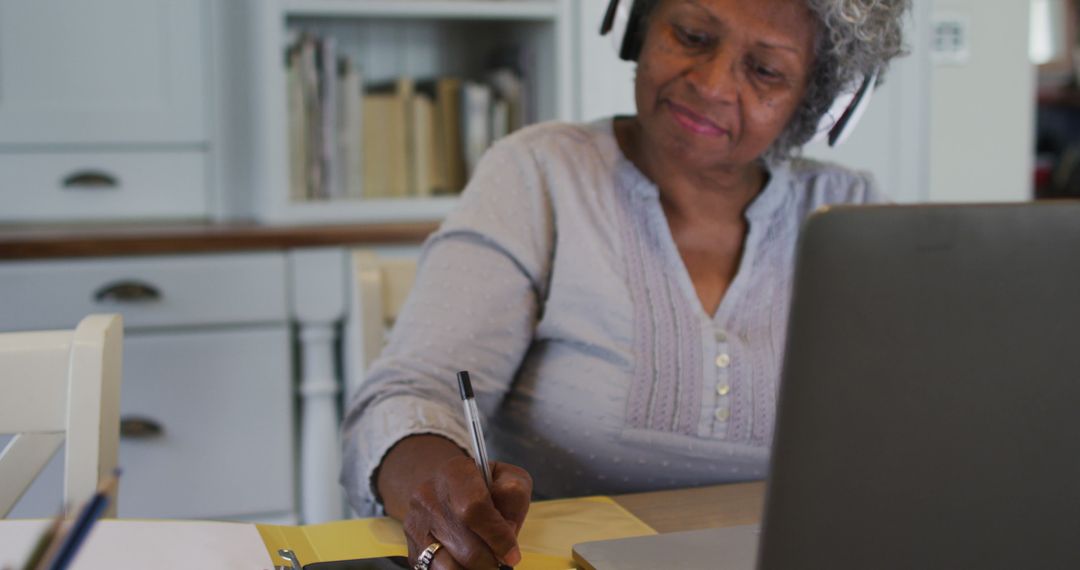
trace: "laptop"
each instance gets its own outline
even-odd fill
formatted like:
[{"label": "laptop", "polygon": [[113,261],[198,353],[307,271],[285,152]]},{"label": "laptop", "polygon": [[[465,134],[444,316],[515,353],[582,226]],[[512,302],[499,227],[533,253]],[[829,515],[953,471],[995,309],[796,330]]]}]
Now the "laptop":
[{"label": "laptop", "polygon": [[763,526],[705,530],[575,545],[574,558],[587,570],[676,568],[685,569],[911,569],[1080,568],[1080,201],[997,205],[836,207],[816,213],[807,221],[800,243]]}]

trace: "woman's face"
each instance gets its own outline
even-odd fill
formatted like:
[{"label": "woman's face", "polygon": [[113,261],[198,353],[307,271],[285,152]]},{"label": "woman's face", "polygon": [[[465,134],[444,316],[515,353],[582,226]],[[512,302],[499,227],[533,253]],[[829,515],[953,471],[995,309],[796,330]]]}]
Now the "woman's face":
[{"label": "woman's face", "polygon": [[765,152],[785,127],[799,105],[807,85],[813,60],[816,24],[804,0],[662,0],[651,14],[638,62],[635,95],[646,152],[657,151],[695,167],[749,164]]}]

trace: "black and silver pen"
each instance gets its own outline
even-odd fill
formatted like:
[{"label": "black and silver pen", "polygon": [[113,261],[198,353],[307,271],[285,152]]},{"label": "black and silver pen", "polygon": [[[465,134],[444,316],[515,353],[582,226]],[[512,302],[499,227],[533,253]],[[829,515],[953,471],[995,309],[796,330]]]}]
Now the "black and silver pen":
[{"label": "black and silver pen", "polygon": [[[486,486],[490,490],[493,484],[493,480],[487,452],[479,413],[476,404],[469,374],[467,371],[458,371],[457,376],[459,389],[472,441],[474,461],[483,475]],[[501,563],[498,570],[513,570],[510,566]]]},{"label": "black and silver pen", "polygon": [[473,456],[478,468],[482,472],[486,485],[490,489],[493,482],[482,428],[479,414],[476,404],[469,374],[467,371],[458,371],[457,376],[459,389],[472,441]]}]

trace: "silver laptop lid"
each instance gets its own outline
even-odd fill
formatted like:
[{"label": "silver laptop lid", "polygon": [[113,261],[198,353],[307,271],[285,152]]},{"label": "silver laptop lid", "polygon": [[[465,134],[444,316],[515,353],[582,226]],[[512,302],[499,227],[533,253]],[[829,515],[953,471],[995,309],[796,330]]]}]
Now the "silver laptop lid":
[{"label": "silver laptop lid", "polygon": [[1023,205],[836,208],[812,217],[804,230],[799,253],[759,564],[764,569],[1080,568],[1080,202]]},{"label": "silver laptop lid", "polygon": [[753,570],[760,527],[756,525],[750,525],[676,532],[620,539],[596,541],[577,544],[573,547],[573,560],[583,570],[653,570],[668,569],[691,570]]}]

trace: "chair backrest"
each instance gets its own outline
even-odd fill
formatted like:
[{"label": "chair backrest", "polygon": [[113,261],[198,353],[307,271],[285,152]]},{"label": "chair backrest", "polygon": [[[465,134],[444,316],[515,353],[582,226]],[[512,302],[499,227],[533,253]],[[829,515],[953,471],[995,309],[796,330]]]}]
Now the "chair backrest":
[{"label": "chair backrest", "polygon": [[356,387],[371,364],[381,351],[385,342],[387,333],[396,319],[414,283],[417,269],[417,259],[381,256],[370,250],[359,249],[352,252],[353,293],[348,338],[354,358],[350,364],[349,379],[349,393]]},{"label": "chair backrest", "polygon": [[[68,508],[77,508],[94,494],[102,480],[112,474],[117,465],[121,371],[122,320],[118,315],[92,315],[83,319],[74,330],[0,333],[0,434],[15,434],[0,454],[0,518],[5,517],[65,440],[63,504]],[[105,516],[115,516],[117,501],[112,501]]]}]

